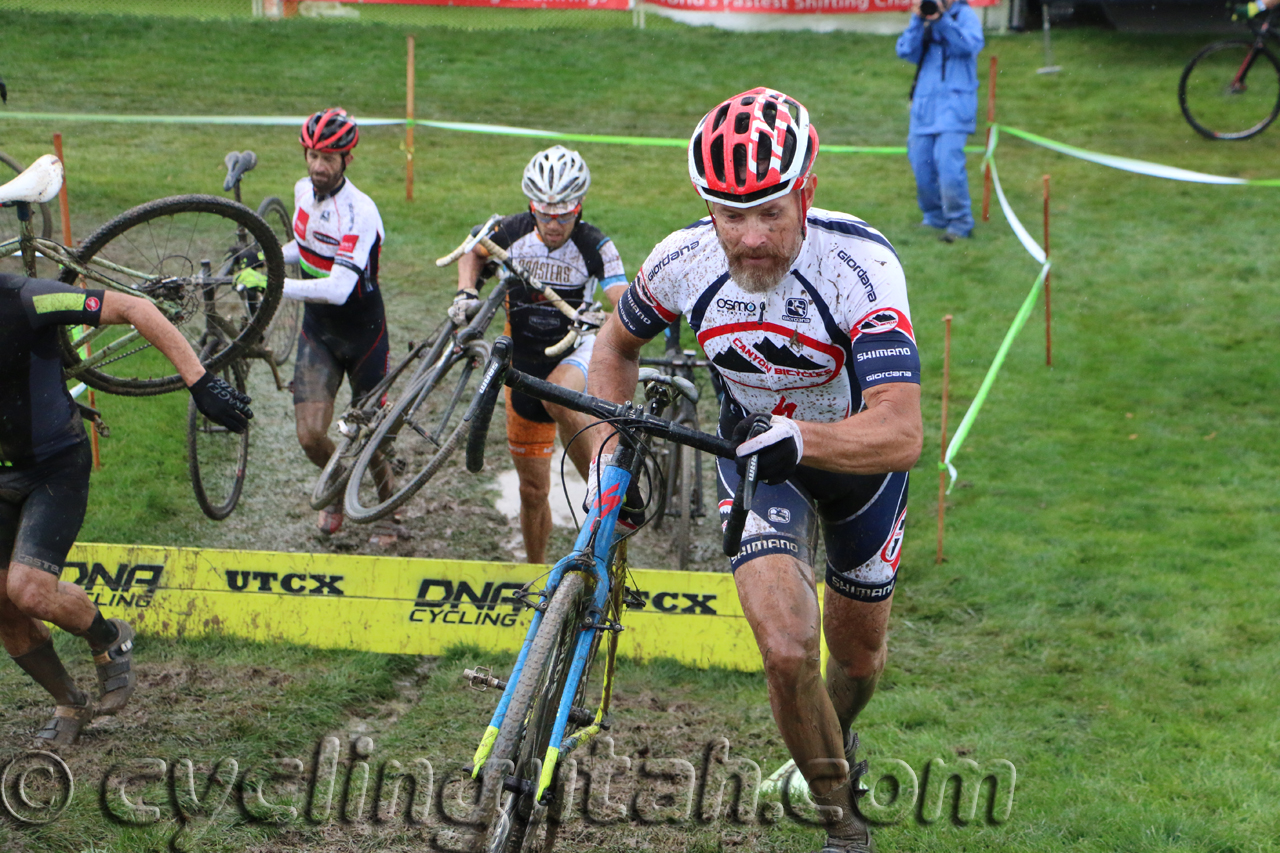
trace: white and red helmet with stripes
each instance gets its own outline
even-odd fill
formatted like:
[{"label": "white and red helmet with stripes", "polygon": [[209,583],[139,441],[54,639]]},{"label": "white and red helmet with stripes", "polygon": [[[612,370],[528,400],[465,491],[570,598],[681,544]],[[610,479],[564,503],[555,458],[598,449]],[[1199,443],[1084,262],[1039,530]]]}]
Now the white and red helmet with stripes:
[{"label": "white and red helmet with stripes", "polygon": [[331,108],[313,114],[304,122],[300,135],[300,141],[303,147],[323,153],[348,153],[358,144],[359,134],[357,125],[342,108]]},{"label": "white and red helmet with stripes", "polygon": [[738,208],[750,207],[784,196],[806,180],[818,151],[818,135],[804,106],[784,93],[764,87],[758,87],[728,99],[706,114],[696,127],[688,148],[688,163],[690,178],[701,197],[708,201]]}]

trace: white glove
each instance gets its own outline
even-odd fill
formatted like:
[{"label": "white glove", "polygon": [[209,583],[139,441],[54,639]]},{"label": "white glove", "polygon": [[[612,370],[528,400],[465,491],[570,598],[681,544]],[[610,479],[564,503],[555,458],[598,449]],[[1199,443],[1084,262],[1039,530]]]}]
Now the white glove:
[{"label": "white glove", "polygon": [[607,319],[607,314],[600,307],[599,302],[589,307],[585,306],[576,311],[575,322],[594,330],[602,327]]},{"label": "white glove", "polygon": [[749,440],[746,436],[755,424],[765,422],[766,415],[756,414],[743,419],[734,429],[734,439],[742,442],[736,449],[740,477],[745,474],[746,462],[743,457],[759,452],[758,479],[770,485],[779,485],[791,476],[803,455],[803,438],[798,424],[792,419],[777,414],[768,418],[769,429]]},{"label": "white glove", "polygon": [[457,326],[466,326],[478,310],[481,303],[478,293],[470,291],[459,291],[448,310],[448,318]]}]

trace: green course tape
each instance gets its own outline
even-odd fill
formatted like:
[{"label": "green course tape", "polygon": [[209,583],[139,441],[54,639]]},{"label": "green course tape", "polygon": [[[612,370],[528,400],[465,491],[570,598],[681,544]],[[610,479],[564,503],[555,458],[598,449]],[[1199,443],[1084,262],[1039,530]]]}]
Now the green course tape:
[{"label": "green course tape", "polygon": [[[487,124],[391,118],[355,117],[361,126],[390,126],[407,124],[451,131],[588,143],[657,147],[685,148],[689,142],[685,139],[572,133]],[[275,126],[299,126],[307,116],[185,116],[4,112],[0,118],[33,121],[85,121],[109,123],[132,123]],[[903,146],[875,146],[825,145],[822,150],[831,153],[905,156],[907,149]],[[964,149],[970,153],[981,153],[984,148],[971,146]]]},{"label": "green course tape", "polygon": [[1042,137],[1035,134],[1005,125],[992,125],[993,136],[999,129],[1031,143],[1065,155],[1128,172],[1172,180],[1217,185],[1280,186],[1280,179],[1249,179],[1212,175],[1130,158],[1098,153]]},{"label": "green course tape", "polygon": [[986,399],[1013,342],[1025,324],[1040,294],[1043,290],[1045,280],[1050,270],[1051,263],[1046,261],[1005,336],[999,349],[982,383],[978,392],[968,409],[948,446],[943,465],[950,474],[948,493],[955,482],[957,475],[952,460],[961,447]]}]

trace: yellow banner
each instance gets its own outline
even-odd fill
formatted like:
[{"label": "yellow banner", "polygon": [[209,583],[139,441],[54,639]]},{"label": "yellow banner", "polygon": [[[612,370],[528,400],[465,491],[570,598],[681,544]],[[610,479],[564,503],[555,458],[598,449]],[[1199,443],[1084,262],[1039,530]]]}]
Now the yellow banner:
[{"label": "yellow banner", "polygon": [[[524,564],[346,555],[217,550],[77,543],[71,553],[61,579],[81,585],[107,616],[126,618],[142,633],[171,637],[223,634],[265,642],[284,642],[385,653],[436,655],[457,644],[471,644],[491,650],[517,651],[529,624],[530,612],[511,595],[522,586],[546,573],[549,567]],[[631,573],[646,607],[624,613],[619,652],[640,660],[668,658],[696,667],[717,666],[740,671],[760,671],[761,660],[729,574],[635,569]]]}]

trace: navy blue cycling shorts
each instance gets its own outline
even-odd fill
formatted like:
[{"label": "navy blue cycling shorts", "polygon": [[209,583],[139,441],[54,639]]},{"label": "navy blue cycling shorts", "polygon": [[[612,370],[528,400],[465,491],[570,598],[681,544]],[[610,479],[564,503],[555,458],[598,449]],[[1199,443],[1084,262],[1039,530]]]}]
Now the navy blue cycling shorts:
[{"label": "navy blue cycling shorts", "polygon": [[[738,555],[730,560],[732,570],[753,559],[772,554],[788,554],[812,566],[816,553],[820,528],[827,555],[825,577],[828,587],[847,598],[870,604],[885,600],[893,593],[901,551],[908,495],[908,473],[902,472],[871,476],[838,474],[800,466],[794,476],[782,485],[758,484]],[[717,459],[719,508],[722,525],[727,521],[739,478],[734,461]]]}]

